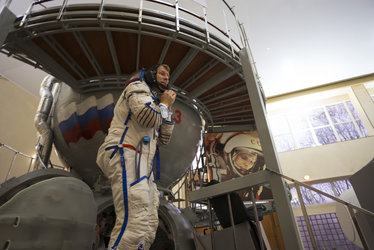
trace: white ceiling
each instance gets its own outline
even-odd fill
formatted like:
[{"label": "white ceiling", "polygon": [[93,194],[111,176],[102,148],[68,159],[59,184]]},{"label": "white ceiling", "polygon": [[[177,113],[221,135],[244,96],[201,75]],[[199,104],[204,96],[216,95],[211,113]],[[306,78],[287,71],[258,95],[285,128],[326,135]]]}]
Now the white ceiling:
[{"label": "white ceiling", "polygon": [[270,96],[323,84],[367,74],[374,72],[374,0],[368,0],[274,0],[247,0],[244,5],[242,0],[229,0],[236,6],[234,9],[240,19],[244,22],[252,50],[266,95]]},{"label": "white ceiling", "polygon": [[[238,17],[244,24],[256,64],[266,96],[271,96],[367,74],[374,72],[374,0],[315,0],[311,1],[297,0],[226,0],[234,9]],[[46,74],[18,61],[0,54],[0,73],[34,95],[38,97],[39,85]],[[21,6],[24,10],[31,0],[12,0],[11,9]],[[5,0],[0,0],[1,5]]]}]

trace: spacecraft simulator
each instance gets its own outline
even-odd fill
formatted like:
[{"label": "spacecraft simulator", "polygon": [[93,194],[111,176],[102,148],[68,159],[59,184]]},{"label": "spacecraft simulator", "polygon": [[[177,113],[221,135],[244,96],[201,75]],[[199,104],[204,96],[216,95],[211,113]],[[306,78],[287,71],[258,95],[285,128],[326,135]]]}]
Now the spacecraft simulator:
[{"label": "spacecraft simulator", "polygon": [[[161,1],[91,1],[59,1],[43,0],[33,2],[22,15],[13,14],[11,1],[7,1],[1,10],[1,52],[50,74],[41,84],[40,102],[35,118],[35,124],[40,135],[37,145],[38,159],[35,164],[37,170],[3,183],[0,192],[0,245],[5,249],[99,249],[109,235],[115,219],[109,182],[95,163],[97,150],[103,141],[113,115],[113,109],[126,81],[134,71],[159,63],[167,63],[171,68],[170,85],[179,94],[172,110],[175,127],[170,145],[161,147],[161,177],[157,184],[162,194],[159,211],[160,231],[166,232],[166,239],[157,238],[155,244],[167,243],[175,249],[196,249],[194,229],[182,213],[166,199],[171,193],[170,189],[189,169],[197,151],[202,131],[246,131],[255,127],[254,108],[248,96],[248,85],[254,85],[253,95],[258,106],[263,105],[260,85],[256,81],[256,73],[248,49],[247,40],[231,9],[224,1],[219,1],[218,14],[216,7],[208,9],[206,1],[191,1],[199,15],[174,1],[170,3]],[[288,228],[288,246],[298,249],[301,245],[293,224],[285,192],[277,195],[275,199],[284,200],[285,209],[280,221],[282,227]],[[49,158],[53,143],[67,172],[49,167]],[[271,184],[281,191],[283,183],[275,179]],[[231,22],[239,32],[234,33],[227,28]],[[265,180],[265,174],[260,175],[258,183]],[[218,26],[215,22],[222,22],[223,15],[224,25]],[[254,82],[248,84],[248,75]],[[215,20],[208,20],[211,15]],[[243,62],[248,69],[244,70]],[[261,122],[256,121],[258,127]]]}]

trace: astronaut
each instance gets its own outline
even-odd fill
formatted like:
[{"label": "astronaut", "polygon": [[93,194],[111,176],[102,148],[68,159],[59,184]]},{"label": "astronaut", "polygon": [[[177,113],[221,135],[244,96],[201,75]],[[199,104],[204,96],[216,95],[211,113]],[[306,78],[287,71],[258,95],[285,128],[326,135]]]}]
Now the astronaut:
[{"label": "astronaut", "polygon": [[[255,132],[238,132],[236,133],[221,133],[214,136],[216,137],[208,137],[209,150],[208,151],[208,165],[210,166],[212,174],[212,178],[220,181],[224,181],[243,176],[252,173],[263,170],[266,168],[260,142]],[[264,187],[260,186],[254,186],[254,194],[257,200],[260,199],[260,195],[263,194]],[[243,200],[251,200],[249,190],[242,190],[238,192]]]},{"label": "astronaut", "polygon": [[163,64],[152,66],[146,70],[142,70],[128,81],[123,92],[115,105],[113,119],[107,135],[104,142],[98,150],[97,163],[111,182],[113,200],[116,216],[115,225],[111,234],[110,249],[125,250],[149,249],[154,240],[158,224],[159,193],[153,179],[159,178],[159,153],[158,144],[163,145],[169,142],[173,131],[174,123],[171,118],[171,109],[176,97],[176,93],[168,89],[169,75],[170,69],[168,65]]},{"label": "astronaut", "polygon": [[[237,134],[228,139],[223,149],[225,162],[229,163],[228,164],[229,168],[230,175],[241,176],[246,175],[250,173],[254,173],[260,170],[263,170],[264,166],[263,154],[258,138],[253,137],[251,134]],[[229,173],[226,173],[227,176]]]}]

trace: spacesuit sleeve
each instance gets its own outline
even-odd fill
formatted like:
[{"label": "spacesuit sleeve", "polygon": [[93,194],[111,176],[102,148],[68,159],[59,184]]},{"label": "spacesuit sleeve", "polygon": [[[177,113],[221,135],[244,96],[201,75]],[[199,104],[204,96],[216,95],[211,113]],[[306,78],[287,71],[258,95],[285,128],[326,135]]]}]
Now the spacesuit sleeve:
[{"label": "spacesuit sleeve", "polygon": [[161,125],[162,119],[160,109],[154,102],[152,98],[152,95],[147,85],[141,82],[135,82],[126,87],[125,91],[124,96],[128,103],[130,109],[135,118],[140,125],[147,128],[153,128],[153,127],[157,128]]},{"label": "spacesuit sleeve", "polygon": [[174,126],[174,122],[166,121],[165,122],[165,119],[160,128],[159,139],[158,141],[160,145],[165,145],[169,143],[170,141]]}]

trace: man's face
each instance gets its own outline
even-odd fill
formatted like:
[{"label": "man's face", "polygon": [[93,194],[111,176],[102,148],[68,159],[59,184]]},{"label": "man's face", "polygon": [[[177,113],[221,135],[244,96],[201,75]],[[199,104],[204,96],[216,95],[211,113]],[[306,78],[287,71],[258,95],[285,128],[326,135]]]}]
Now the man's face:
[{"label": "man's face", "polygon": [[234,168],[242,175],[248,174],[248,170],[249,172],[255,165],[258,159],[258,154],[250,149],[244,147],[240,147],[233,150],[230,155],[232,166]]},{"label": "man's face", "polygon": [[239,152],[234,158],[234,163],[240,170],[244,172],[248,170],[253,167],[257,159],[257,154],[243,151],[244,152]]},{"label": "man's face", "polygon": [[166,87],[168,85],[169,79],[169,73],[165,67],[161,66],[159,66],[157,70],[157,76],[156,74],[157,82],[158,82],[164,86]]}]

